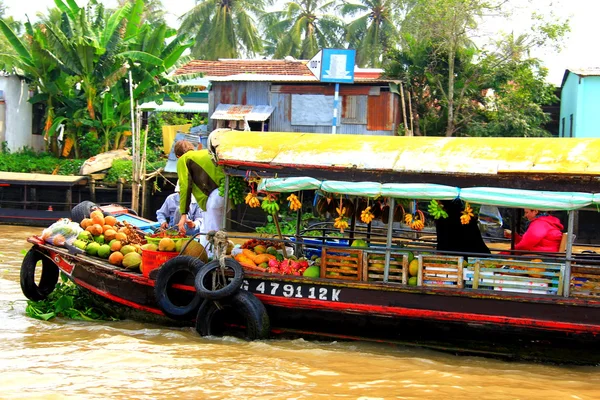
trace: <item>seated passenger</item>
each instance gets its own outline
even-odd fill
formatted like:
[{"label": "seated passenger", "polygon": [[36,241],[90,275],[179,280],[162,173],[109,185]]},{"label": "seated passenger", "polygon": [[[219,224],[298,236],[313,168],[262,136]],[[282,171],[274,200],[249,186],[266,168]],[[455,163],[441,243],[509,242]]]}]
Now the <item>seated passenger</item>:
[{"label": "seated passenger", "polygon": [[[558,252],[562,238],[562,234],[563,226],[558,218],[547,213],[532,209],[524,209],[524,216],[529,221],[527,229],[523,235],[515,234],[516,240],[515,250],[519,250],[537,252]],[[511,230],[505,230],[505,237],[510,238]]]},{"label": "seated passenger", "polygon": [[468,224],[462,224],[460,219],[463,208],[462,201],[458,200],[442,200],[441,203],[449,216],[446,218],[440,218],[435,220],[437,239],[437,250],[467,253],[490,254],[490,251],[483,240],[478,225],[477,218],[472,218]]},{"label": "seated passenger", "polygon": [[[175,192],[167,197],[161,207],[156,213],[158,222],[161,223],[161,228],[165,229],[169,228],[178,229],[177,227],[180,217],[179,209],[180,205],[179,183],[175,188]],[[186,235],[190,236],[200,232],[203,221],[203,214],[197,203],[192,199],[188,219],[186,222]]]}]

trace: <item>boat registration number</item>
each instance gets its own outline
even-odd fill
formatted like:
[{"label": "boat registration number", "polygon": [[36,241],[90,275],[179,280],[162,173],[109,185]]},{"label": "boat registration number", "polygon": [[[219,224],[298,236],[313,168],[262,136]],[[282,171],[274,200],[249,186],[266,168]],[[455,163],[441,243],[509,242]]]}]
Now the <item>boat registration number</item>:
[{"label": "boat registration number", "polygon": [[282,296],[288,298],[303,298],[327,301],[339,302],[342,289],[338,289],[292,283],[283,283],[267,281],[253,281],[243,280],[242,289],[255,293],[276,296]]}]

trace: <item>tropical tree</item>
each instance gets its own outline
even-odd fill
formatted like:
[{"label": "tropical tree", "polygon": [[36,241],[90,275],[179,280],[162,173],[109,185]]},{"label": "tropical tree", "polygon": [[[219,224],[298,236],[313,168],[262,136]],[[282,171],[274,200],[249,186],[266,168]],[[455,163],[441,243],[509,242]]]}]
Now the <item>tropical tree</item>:
[{"label": "tropical tree", "polygon": [[273,54],[275,58],[283,58],[288,55],[301,59],[311,59],[321,48],[334,47],[343,47],[343,21],[327,12],[335,10],[335,1],[324,2],[320,0],[297,0],[286,3],[283,11],[275,11],[264,15],[261,20],[266,27],[267,39],[277,43]]},{"label": "tropical tree", "polygon": [[78,155],[77,140],[84,136],[96,137],[99,131],[103,136],[103,149],[110,149],[110,141],[114,140],[113,148],[123,145],[122,132],[131,129],[130,102],[129,89],[135,81],[134,101],[139,102],[164,97],[167,92],[177,99],[177,91],[185,89],[167,76],[176,65],[184,51],[193,44],[176,37],[167,45],[165,40],[176,32],[163,24],[157,28],[141,22],[144,0],[137,0],[134,5],[128,4],[106,15],[101,4],[80,8],[73,1],[66,4],[59,0],[54,0],[62,16],[57,22],[54,11],[41,23],[35,26],[26,23],[28,42],[22,42],[6,23],[0,22],[0,28],[19,56],[4,55],[3,59],[7,60],[29,80],[38,93],[31,102],[45,102],[47,111],[45,127],[46,137],[52,136],[60,124],[66,124],[67,138],[72,139]]},{"label": "tropical tree", "polygon": [[187,35],[195,39],[195,44],[191,49],[192,56],[199,59],[214,60],[221,58],[238,58],[244,56],[254,56],[262,51],[262,41],[253,16],[260,17],[264,12],[264,7],[271,4],[271,0],[199,0],[193,8],[183,15],[181,25],[178,31],[180,35]]},{"label": "tropical tree", "polygon": [[[521,42],[527,46],[514,47],[498,51],[498,45],[493,43],[476,46],[472,39],[478,32],[479,24],[485,16],[492,14],[500,17],[510,15],[511,10],[505,8],[506,1],[496,0],[415,0],[415,4],[402,22],[403,38],[412,38],[413,43],[402,42],[402,54],[396,54],[395,61],[402,64],[409,60],[418,60],[419,68],[399,68],[405,72],[410,71],[414,74],[410,81],[424,82],[424,89],[429,99],[419,99],[424,103],[433,100],[442,113],[439,119],[444,119],[445,127],[442,133],[447,136],[466,134],[468,125],[481,115],[478,111],[483,103],[482,91],[491,88],[490,84],[499,71],[503,71],[500,75],[521,70],[515,66],[508,68],[509,63],[516,56],[526,55],[532,47],[555,45],[568,30],[568,23],[551,17],[545,19],[534,14],[531,32]],[[525,68],[535,69],[535,63],[519,59]],[[418,53],[411,54],[414,49]]]},{"label": "tropical tree", "polygon": [[396,23],[398,6],[398,0],[362,0],[360,4],[345,2],[341,5],[340,10],[343,16],[348,17],[358,17],[346,25],[346,38],[350,48],[356,49],[356,64],[362,67],[381,67],[383,60],[383,55],[396,46],[399,33],[396,27]]}]

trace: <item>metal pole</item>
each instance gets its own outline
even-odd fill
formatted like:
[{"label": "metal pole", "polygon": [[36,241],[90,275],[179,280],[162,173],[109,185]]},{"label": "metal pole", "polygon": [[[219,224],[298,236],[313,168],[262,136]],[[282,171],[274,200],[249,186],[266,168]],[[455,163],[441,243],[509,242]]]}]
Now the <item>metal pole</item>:
[{"label": "metal pole", "polygon": [[337,124],[339,95],[339,83],[335,83],[335,91],[333,107],[333,117],[332,130],[332,134],[336,134]]},{"label": "metal pole", "polygon": [[569,297],[570,284],[571,278],[571,261],[572,253],[573,237],[573,233],[575,217],[575,211],[570,210],[568,214],[568,222],[567,239],[566,252],[565,273],[564,280],[563,297]]},{"label": "metal pole", "polygon": [[393,228],[393,217],[395,206],[395,199],[390,197],[389,202],[389,212],[388,225],[386,245],[385,261],[384,276],[383,281],[388,283],[390,265],[391,253],[392,240]]},{"label": "metal pole", "polygon": [[229,198],[229,175],[225,173],[225,178],[224,199],[224,210],[222,224],[221,230],[226,228],[227,219],[227,215],[229,211],[230,211],[228,206],[229,202],[228,200]]}]

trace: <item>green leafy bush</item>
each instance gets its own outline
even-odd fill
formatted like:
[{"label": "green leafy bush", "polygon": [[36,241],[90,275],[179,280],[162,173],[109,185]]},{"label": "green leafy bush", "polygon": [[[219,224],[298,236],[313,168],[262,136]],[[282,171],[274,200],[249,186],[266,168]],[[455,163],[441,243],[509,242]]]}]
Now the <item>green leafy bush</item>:
[{"label": "green leafy bush", "polygon": [[34,173],[39,173],[50,174],[55,173],[59,175],[74,175],[78,174],[80,168],[86,160],[63,159],[56,157],[48,153],[37,153],[28,148],[18,153],[0,153],[0,170],[7,172]]}]

